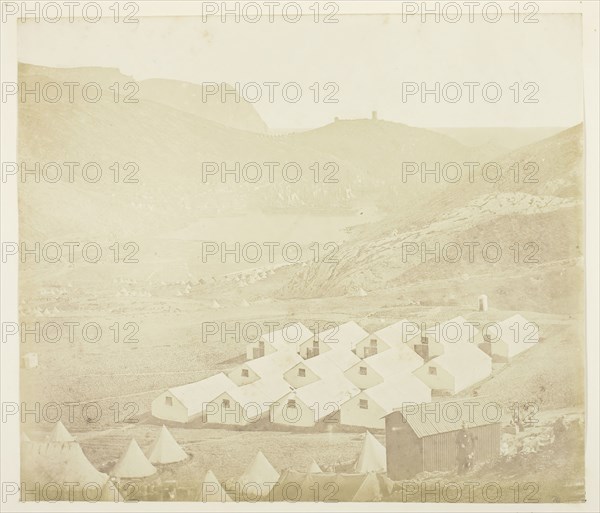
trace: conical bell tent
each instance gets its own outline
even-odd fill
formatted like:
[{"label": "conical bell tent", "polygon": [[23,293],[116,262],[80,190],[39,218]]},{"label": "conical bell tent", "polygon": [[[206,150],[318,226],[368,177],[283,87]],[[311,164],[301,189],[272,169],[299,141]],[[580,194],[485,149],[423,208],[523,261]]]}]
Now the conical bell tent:
[{"label": "conical bell tent", "polygon": [[313,459],[307,469],[307,473],[323,473],[323,472],[319,465],[318,465],[314,459]]},{"label": "conical bell tent", "polygon": [[189,457],[179,445],[167,428],[163,425],[158,436],[150,450],[148,460],[154,464],[168,464],[183,461]]},{"label": "conical bell tent", "polygon": [[233,500],[225,491],[213,472],[209,470],[201,483],[199,488],[197,500],[203,502],[230,502]]},{"label": "conical bell tent", "polygon": [[[86,457],[78,443],[30,442],[21,446],[21,480],[24,485],[24,489],[32,490],[32,497],[28,500],[42,501],[46,499],[43,491],[47,485],[60,488],[60,496],[65,500],[94,502],[106,500],[114,502],[122,499],[119,492],[114,488],[107,475],[98,471]],[[73,483],[81,485],[73,487]],[[82,489],[85,483],[85,491]]]},{"label": "conical bell tent", "polygon": [[132,439],[126,451],[114,467],[111,473],[113,476],[121,478],[140,478],[150,476],[157,472],[156,468],[151,464],[143,453],[136,441]]},{"label": "conical bell tent", "polygon": [[[238,480],[239,485],[243,488],[248,485],[248,498],[254,495],[263,496],[268,494],[272,487],[279,479],[280,475],[270,463],[260,450],[251,464],[244,473]],[[256,492],[260,489],[260,493]]]},{"label": "conical bell tent", "polygon": [[75,438],[70,434],[61,421],[58,421],[49,436],[48,441],[51,442],[74,442]]},{"label": "conical bell tent", "polygon": [[355,471],[360,473],[375,472],[386,472],[386,448],[367,430],[362,449],[355,465]]}]

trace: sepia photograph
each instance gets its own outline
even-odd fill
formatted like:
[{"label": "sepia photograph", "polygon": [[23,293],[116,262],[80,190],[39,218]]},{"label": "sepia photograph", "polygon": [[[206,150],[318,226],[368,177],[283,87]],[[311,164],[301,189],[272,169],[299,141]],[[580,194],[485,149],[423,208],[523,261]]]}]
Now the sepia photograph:
[{"label": "sepia photograph", "polygon": [[2,323],[2,511],[200,511],[292,510],[347,511],[506,511],[594,511],[598,504],[598,4],[594,2],[126,1],[104,2],[2,2],[2,20]]}]

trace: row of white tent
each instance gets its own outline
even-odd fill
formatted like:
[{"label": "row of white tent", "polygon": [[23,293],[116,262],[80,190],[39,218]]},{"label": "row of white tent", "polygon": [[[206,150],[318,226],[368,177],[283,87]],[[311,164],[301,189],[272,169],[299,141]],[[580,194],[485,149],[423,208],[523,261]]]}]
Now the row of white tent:
[{"label": "row of white tent", "polygon": [[[118,488],[108,475],[97,471],[85,455],[75,439],[59,420],[45,442],[33,442],[24,434],[22,440],[22,475],[24,484],[35,483],[36,500],[46,500],[57,497],[45,497],[43,491],[49,483],[86,483],[87,492],[64,490],[62,496],[55,500],[68,500],[109,501],[122,500]],[[127,448],[110,473],[116,480],[149,478],[158,472],[156,464],[165,465],[184,461],[189,457],[164,425],[146,457],[135,440],[131,440]],[[260,450],[240,478],[233,481],[236,489],[242,490],[245,495],[264,497],[268,495],[275,483],[279,482],[282,475],[274,468]],[[386,471],[386,449],[371,433],[366,432],[362,448],[351,470],[357,474],[382,473]],[[213,472],[209,470],[200,484],[198,498],[202,501],[228,501],[232,498],[223,489]],[[313,458],[304,474],[323,474],[322,469]],[[97,494],[88,492],[96,484]]]},{"label": "row of white tent", "polygon": [[[345,425],[382,429],[385,425],[384,416],[407,403],[431,402],[432,391],[453,395],[487,378],[492,373],[492,358],[481,348],[486,342],[474,328],[458,330],[449,341],[447,336],[436,335],[449,332],[448,327],[467,326],[465,318],[457,317],[426,333],[426,344],[421,335],[403,342],[407,327],[404,320],[389,326],[366,338],[370,352],[360,359],[360,343],[365,340],[359,326],[352,322],[337,327],[335,342],[324,342],[336,345],[321,351],[315,342],[315,356],[305,358],[301,356],[303,344],[293,343],[295,350],[287,350],[291,345],[282,340],[282,332],[271,338],[277,349],[264,356],[249,360],[227,373],[219,373],[201,381],[172,388],[161,394],[152,402],[152,414],[159,419],[185,423],[201,417],[203,422],[214,424],[247,425],[266,417],[275,424],[310,428],[323,420],[335,421]],[[514,317],[498,324],[504,326],[521,325],[527,321]],[[331,339],[331,333],[323,332],[316,337],[321,341]],[[308,329],[297,322],[297,332],[303,333]],[[528,348],[534,345],[521,339],[520,346]],[[422,358],[423,346],[431,359]],[[519,329],[522,338],[527,336],[526,330]]]},{"label": "row of white tent", "polygon": [[394,347],[398,348],[404,345],[414,348],[426,339],[432,355],[442,354],[437,345],[458,345],[463,342],[469,342],[477,346],[485,342],[483,337],[491,339],[490,356],[507,360],[528,349],[539,339],[537,326],[518,313],[498,322],[491,322],[483,324],[480,329],[463,317],[459,316],[424,329],[419,323],[403,319],[372,333],[368,332],[352,321],[327,329],[315,334],[301,322],[292,322],[285,325],[280,329],[267,333],[256,339],[248,342],[246,355],[249,360],[280,351],[293,351],[306,358],[332,350],[343,349],[352,351],[361,359]]}]

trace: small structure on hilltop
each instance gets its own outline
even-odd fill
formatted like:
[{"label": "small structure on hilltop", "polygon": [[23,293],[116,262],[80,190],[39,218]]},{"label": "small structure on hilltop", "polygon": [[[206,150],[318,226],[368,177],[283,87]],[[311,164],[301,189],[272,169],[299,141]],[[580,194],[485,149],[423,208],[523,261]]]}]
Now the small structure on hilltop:
[{"label": "small structure on hilltop", "polygon": [[431,472],[457,470],[464,464],[464,470],[470,468],[475,464],[492,460],[500,454],[502,409],[497,404],[471,398],[466,400],[441,403],[413,404],[392,412],[386,416],[386,452],[388,476],[395,481],[408,479],[423,471]]},{"label": "small structure on hilltop", "polygon": [[118,478],[142,478],[150,476],[156,473],[157,469],[153,466],[143,453],[135,439],[132,439],[129,444],[127,449],[120,459],[115,465],[111,472],[112,475]]},{"label": "small structure on hilltop", "polygon": [[166,427],[163,425],[160,431],[159,435],[150,449],[148,460],[152,463],[155,464],[168,464],[182,461],[188,458],[188,456],[180,446]]},{"label": "small structure on hilltop", "polygon": [[488,311],[488,296],[483,294],[479,296],[478,300],[479,310],[480,312],[484,312]]},{"label": "small structure on hilltop", "polygon": [[386,449],[368,430],[365,435],[361,452],[355,464],[354,469],[357,473],[378,472],[386,472]]}]

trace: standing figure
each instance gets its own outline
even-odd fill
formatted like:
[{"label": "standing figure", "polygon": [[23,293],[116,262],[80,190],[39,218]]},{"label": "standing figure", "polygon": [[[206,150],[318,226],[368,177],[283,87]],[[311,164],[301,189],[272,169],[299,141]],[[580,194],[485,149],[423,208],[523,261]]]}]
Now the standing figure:
[{"label": "standing figure", "polygon": [[463,421],[461,429],[457,434],[456,440],[457,448],[457,459],[458,473],[461,474],[472,468],[474,457],[474,438],[467,428],[466,422]]}]

